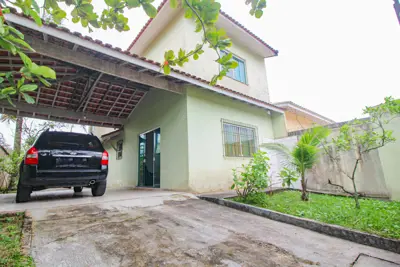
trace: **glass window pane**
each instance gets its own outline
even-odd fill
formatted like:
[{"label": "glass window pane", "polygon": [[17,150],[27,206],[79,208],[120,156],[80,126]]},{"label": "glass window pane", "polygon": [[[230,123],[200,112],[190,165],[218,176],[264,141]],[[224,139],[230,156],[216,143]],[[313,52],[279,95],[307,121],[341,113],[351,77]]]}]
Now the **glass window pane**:
[{"label": "glass window pane", "polygon": [[238,61],[239,65],[237,68],[240,76],[238,76],[240,81],[244,83],[248,82],[246,80],[246,78],[245,65],[243,61]]},{"label": "glass window pane", "polygon": [[240,69],[240,65],[241,61],[236,58],[233,59],[238,63],[238,68],[237,66],[234,70],[235,75],[235,79],[239,81],[243,81],[241,79]]},{"label": "glass window pane", "polygon": [[251,157],[256,151],[256,143],[255,128],[245,127],[227,123],[223,123],[224,144],[225,156],[242,157]]},{"label": "glass window pane", "polygon": [[235,76],[235,71],[232,69],[231,68],[227,74],[227,76],[231,78],[236,79]]},{"label": "glass window pane", "polygon": [[[233,55],[232,60],[238,62],[238,67],[234,69],[231,69],[227,74],[227,76],[234,79],[244,83],[247,83],[246,75],[245,62],[242,60],[234,56]],[[220,51],[221,57],[227,54],[229,53],[226,51]]]}]

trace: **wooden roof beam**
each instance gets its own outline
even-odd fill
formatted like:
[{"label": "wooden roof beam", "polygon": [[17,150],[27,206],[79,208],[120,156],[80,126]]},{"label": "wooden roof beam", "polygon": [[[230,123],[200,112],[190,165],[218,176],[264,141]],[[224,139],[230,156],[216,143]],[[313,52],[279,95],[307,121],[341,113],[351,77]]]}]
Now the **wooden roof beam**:
[{"label": "wooden roof beam", "polygon": [[36,113],[36,118],[38,113],[43,114],[49,114],[50,116],[54,116],[62,118],[69,118],[79,120],[87,120],[101,122],[116,125],[123,125],[125,122],[125,120],[120,118],[97,115],[89,113],[77,112],[72,110],[62,109],[55,107],[56,108],[49,107],[37,106],[25,103],[14,103],[15,107],[11,106],[8,102],[4,101],[0,101],[0,108],[4,108],[8,110],[12,110],[19,114],[19,112],[32,113],[29,117],[33,117],[33,113]]},{"label": "wooden roof beam", "polygon": [[70,49],[53,44],[44,42],[31,36],[26,36],[25,39],[35,49],[37,53],[59,60],[73,64],[93,70],[130,81],[165,90],[176,93],[182,93],[185,88],[181,85],[177,84],[161,78],[157,78],[147,73],[141,73],[130,68],[124,67],[106,60],[100,59],[85,53],[70,50]]}]

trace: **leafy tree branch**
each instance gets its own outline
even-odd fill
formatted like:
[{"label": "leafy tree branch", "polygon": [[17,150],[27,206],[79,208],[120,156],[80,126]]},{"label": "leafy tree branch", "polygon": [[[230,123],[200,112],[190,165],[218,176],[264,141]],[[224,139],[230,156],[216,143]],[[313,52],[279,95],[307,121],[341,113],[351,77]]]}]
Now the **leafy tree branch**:
[{"label": "leafy tree branch", "polygon": [[[30,59],[27,52],[36,52],[24,39],[24,35],[5,20],[4,14],[9,13],[8,5],[19,9],[27,16],[31,17],[40,27],[43,23],[43,19],[60,25],[62,21],[71,17],[72,23],[80,23],[82,27],[88,28],[89,32],[96,28],[105,30],[114,29],[121,32],[130,30],[128,23],[128,17],[123,13],[127,10],[140,7],[151,19],[157,16],[157,10],[153,4],[154,0],[103,0],[107,7],[98,13],[94,11],[94,6],[91,0],[45,0],[41,6],[34,0],[0,0],[0,48],[8,51],[14,56],[19,56],[25,65],[18,71],[0,72],[0,100],[7,100],[13,106],[12,98],[18,95],[28,103],[36,102],[28,93],[35,91],[40,85],[50,87],[56,78],[55,70],[45,66],[39,66]],[[204,53],[204,46],[208,44],[217,54],[216,62],[221,66],[219,73],[212,78],[211,84],[215,84],[225,76],[228,72],[237,67],[238,63],[232,59],[232,53],[220,55],[220,51],[230,47],[232,43],[223,29],[217,29],[216,25],[220,11],[221,5],[213,0],[170,0],[171,7],[176,8],[181,7],[185,10],[184,17],[195,21],[195,32],[202,32],[204,40],[193,49],[187,52],[181,48],[176,54],[171,50],[165,52],[164,61],[162,68],[165,74],[169,74],[172,66],[177,65],[181,67],[191,59],[196,60]],[[251,6],[250,15],[260,18],[266,6],[266,0],[245,0],[246,4]],[[69,15],[59,4],[63,4],[73,9]]]},{"label": "leafy tree branch", "polygon": [[[364,161],[366,155],[372,151],[383,147],[396,140],[393,136],[393,131],[387,129],[388,124],[394,119],[400,116],[400,100],[395,100],[391,97],[386,97],[384,103],[373,107],[366,107],[362,113],[370,116],[366,119],[362,120],[354,120],[344,125],[340,128],[339,135],[330,141],[326,141],[323,143],[325,152],[329,158],[335,165],[339,171],[351,180],[353,188],[353,193],[345,190],[344,186],[332,183],[330,180],[329,184],[339,187],[345,192],[353,195],[355,202],[355,206],[358,210],[360,206],[358,199],[360,195],[356,185],[356,176],[360,163]],[[346,152],[353,151],[355,155],[353,168],[352,168],[351,172],[343,169],[340,161],[340,153]],[[374,128],[373,125],[379,126]],[[334,153],[339,154],[337,157]]]}]

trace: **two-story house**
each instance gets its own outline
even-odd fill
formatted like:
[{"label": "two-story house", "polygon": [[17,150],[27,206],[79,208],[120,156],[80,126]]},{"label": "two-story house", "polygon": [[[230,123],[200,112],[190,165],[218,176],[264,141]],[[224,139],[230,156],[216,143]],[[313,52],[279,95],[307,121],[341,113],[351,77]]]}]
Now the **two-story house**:
[{"label": "two-story house", "polygon": [[[279,138],[287,135],[285,123],[284,110],[269,103],[269,94],[264,59],[276,56],[277,52],[262,40],[225,13],[221,12],[217,26],[225,29],[234,44],[229,50],[220,52],[232,52],[239,66],[215,86],[208,85],[209,90],[204,87],[204,81],[210,81],[213,75],[217,73],[220,66],[215,62],[216,52],[208,48],[199,60],[189,62],[181,69],[189,77],[198,79],[203,84],[201,89],[188,82],[182,95],[160,90],[150,90],[134,111],[124,128],[110,133],[108,129],[96,128],[95,133],[101,137],[110,155],[109,187],[132,186],[159,187],[164,189],[185,190],[203,192],[229,189],[232,183],[232,168],[236,168],[247,162],[263,140]],[[171,9],[168,1],[163,1],[156,18],[150,19],[129,47],[130,52],[161,63],[165,51],[171,49],[191,49],[201,42],[201,34],[194,32],[194,21],[184,18],[182,9]]]}]

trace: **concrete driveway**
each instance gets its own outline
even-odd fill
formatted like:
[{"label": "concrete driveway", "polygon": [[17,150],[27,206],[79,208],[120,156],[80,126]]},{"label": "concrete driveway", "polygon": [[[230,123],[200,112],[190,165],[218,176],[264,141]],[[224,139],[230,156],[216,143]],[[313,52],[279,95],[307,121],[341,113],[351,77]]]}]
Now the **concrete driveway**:
[{"label": "concrete driveway", "polygon": [[[398,266],[393,263],[400,263],[400,255],[320,234],[294,226],[277,222],[203,201],[188,193],[128,190],[122,191],[108,191],[104,197],[92,198],[89,191],[74,195],[71,191],[37,192],[33,201],[25,204],[14,204],[10,196],[0,196],[0,210],[21,209],[29,209],[33,217],[34,237],[32,243],[32,254],[37,266],[216,266],[350,266],[361,253],[395,262],[378,266]],[[368,265],[369,259],[364,257],[357,266],[376,266],[376,262],[372,265]]]}]

